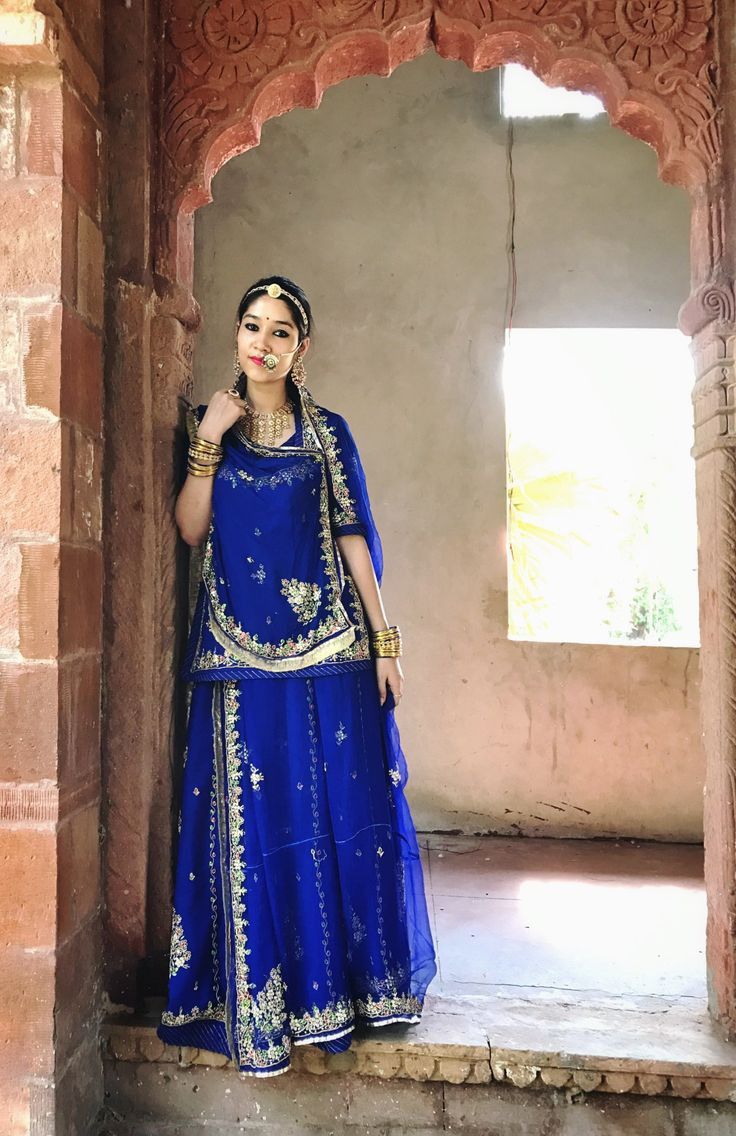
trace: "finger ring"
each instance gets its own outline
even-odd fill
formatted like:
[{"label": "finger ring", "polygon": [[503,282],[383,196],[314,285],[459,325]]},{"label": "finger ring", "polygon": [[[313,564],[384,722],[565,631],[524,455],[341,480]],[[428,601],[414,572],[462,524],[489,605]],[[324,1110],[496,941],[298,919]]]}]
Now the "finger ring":
[{"label": "finger ring", "polygon": [[239,392],[237,388],[238,387],[232,386],[234,387],[229,388],[227,392],[227,393],[239,398],[240,396]]}]

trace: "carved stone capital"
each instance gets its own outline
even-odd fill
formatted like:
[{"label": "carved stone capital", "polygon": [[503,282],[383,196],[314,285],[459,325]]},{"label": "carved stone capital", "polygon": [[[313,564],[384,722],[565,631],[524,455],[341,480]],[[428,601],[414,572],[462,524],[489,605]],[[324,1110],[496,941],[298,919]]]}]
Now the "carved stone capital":
[{"label": "carved stone capital", "polygon": [[178,320],[187,330],[195,333],[199,330],[201,323],[201,310],[190,289],[157,274],[154,278],[155,289],[158,300],[158,308],[157,315],[166,317],[171,316]]},{"label": "carved stone capital", "polygon": [[708,282],[695,289],[681,307],[678,318],[679,327],[686,336],[695,336],[710,324],[733,326],[736,321],[736,293],[733,279],[722,278]]}]

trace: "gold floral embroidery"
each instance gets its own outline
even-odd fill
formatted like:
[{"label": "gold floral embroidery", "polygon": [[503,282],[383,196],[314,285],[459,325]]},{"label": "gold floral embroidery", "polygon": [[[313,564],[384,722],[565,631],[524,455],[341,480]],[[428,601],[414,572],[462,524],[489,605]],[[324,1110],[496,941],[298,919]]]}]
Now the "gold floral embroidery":
[{"label": "gold floral embroidery", "polygon": [[252,1040],[247,1011],[251,1001],[248,989],[248,954],[246,929],[247,924],[245,902],[245,846],[244,813],[240,780],[242,767],[237,722],[239,707],[239,691],[236,683],[226,682],[224,686],[225,734],[225,771],[228,791],[230,883],[233,914],[236,1000],[236,1025],[239,1051],[242,1057],[252,1049]]},{"label": "gold floral embroidery", "polygon": [[321,599],[322,591],[318,584],[291,578],[293,579],[282,579],[281,594],[285,596],[290,606],[295,612],[300,622],[309,623],[316,617]]},{"label": "gold floral embroidery", "polygon": [[[234,932],[235,1025],[240,1062],[257,1070],[265,1070],[285,1060],[290,1053],[290,1039],[286,1030],[286,1017],[272,1029],[265,1029],[265,1024],[275,1012],[275,990],[266,986],[266,995],[253,997],[249,978],[246,893],[246,833],[241,780],[243,767],[249,756],[238,729],[240,691],[237,682],[224,682],[225,775],[228,789],[229,839],[229,876]],[[255,1033],[262,1023],[267,1034],[282,1031],[279,1037],[270,1036],[265,1044],[256,1045]],[[215,722],[215,736],[218,736],[219,723]]]},{"label": "gold floral embroidery", "polygon": [[353,940],[357,943],[359,943],[366,937],[366,928],[364,923],[360,919],[357,913],[354,910],[351,922]]},{"label": "gold floral embroidery", "polygon": [[356,1014],[368,1020],[368,1024],[390,1017],[397,1020],[416,1019],[422,1015],[422,1002],[413,996],[398,994],[394,982],[388,981],[391,993],[374,998],[370,993],[366,999],[356,998],[354,1002],[348,999],[336,1000],[321,1008],[316,1006],[300,1014],[289,1014],[289,1023],[295,1043],[305,1043],[323,1034],[333,1033],[345,1026],[353,1027]]},{"label": "gold floral embroidery", "polygon": [[[318,625],[305,633],[275,642],[262,642],[257,634],[252,634],[241,628],[219,597],[216,586],[212,543],[213,529],[211,525],[205,548],[201,573],[207,589],[212,617],[209,621],[209,629],[220,644],[241,660],[266,669],[298,669],[332,655],[354,640],[356,632],[341,601],[343,583],[340,560],[336,557],[329,522],[329,507],[325,467],[321,462],[320,521],[321,559],[324,563],[329,585],[325,615]],[[222,641],[223,633],[227,641]]]},{"label": "gold floral embroidery", "polygon": [[[354,584],[346,575],[332,535],[330,484],[342,503],[343,521],[351,519],[347,515],[352,507],[343,464],[340,457],[333,426],[329,426],[324,413],[307,393],[304,400],[302,446],[278,448],[305,455],[303,470],[305,476],[318,460],[320,477],[312,492],[319,493],[319,535],[321,555],[328,581],[322,617],[318,625],[307,632],[274,642],[262,641],[258,634],[251,634],[241,628],[217,593],[213,559],[212,540],[214,529],[211,524],[203,556],[202,577],[209,603],[203,606],[192,669],[200,672],[223,666],[240,667],[244,664],[275,672],[298,670],[325,661],[365,661],[371,658],[363,610]],[[202,652],[202,637],[206,629],[211,633],[225,654],[213,651]],[[241,438],[244,445],[262,455],[274,456],[274,451]],[[346,582],[349,582],[349,605],[342,602]],[[352,606],[352,618],[347,606]]]},{"label": "gold floral embroidery", "polygon": [[[317,736],[316,711],[313,679],[307,678],[307,702],[310,772],[311,809],[313,826],[313,835],[315,843],[320,839],[321,828],[319,799],[317,783],[317,774],[319,751]],[[320,863],[325,854],[324,849],[313,847],[312,852],[315,872],[314,876],[321,922],[322,940],[322,954],[329,995],[335,996],[331,960],[330,931]]]},{"label": "gold floral embroidery", "polygon": [[310,1039],[323,1033],[334,1031],[348,1023],[352,1023],[354,1015],[352,1005],[346,998],[329,1004],[322,1008],[315,1006],[310,1010],[298,1015],[292,1013],[289,1018],[290,1028],[295,1039],[306,1038]]},{"label": "gold floral embroidery", "polygon": [[256,1030],[262,1034],[273,1034],[283,1030],[286,1024],[287,1016],[284,995],[285,985],[282,977],[280,965],[276,965],[271,971],[265,985],[255,996],[253,1000],[253,1020]]},{"label": "gold floral embroidery", "polygon": [[172,922],[169,976],[174,977],[180,969],[188,969],[191,955],[184,932],[181,916],[174,909]]},{"label": "gold floral embroidery", "polygon": [[260,789],[260,784],[264,779],[263,773],[254,766],[251,765],[250,770],[250,779],[252,787],[256,792]]},{"label": "gold floral embroidery", "polygon": [[291,485],[295,480],[306,481],[314,467],[311,461],[307,460],[291,468],[284,468],[273,474],[260,476],[254,479],[254,487],[257,491],[266,486],[273,490],[278,485],[284,483]]},{"label": "gold floral embroidery", "polygon": [[178,1026],[202,1019],[210,1019],[225,1022],[225,1006],[221,1004],[215,1004],[210,1001],[206,1007],[194,1007],[186,1013],[181,1006],[179,1013],[175,1014],[169,1010],[162,1013],[162,1023],[166,1025]]},{"label": "gold floral embroidery", "polygon": [[233,470],[223,463],[219,469],[216,476],[234,486],[237,486],[239,479],[245,482],[254,482],[254,477],[241,469]]},{"label": "gold floral embroidery", "polygon": [[335,525],[354,524],[358,522],[355,504],[350,492],[344,465],[339,456],[341,451],[337,443],[336,427],[330,425],[322,411],[312,402],[310,408],[318,436],[327,456],[336,508],[332,519]]},{"label": "gold floral embroidery", "polygon": [[212,651],[197,653],[193,669],[194,671],[207,670],[233,665],[235,660],[230,656],[226,654],[219,654]]},{"label": "gold floral embroidery", "polygon": [[218,799],[217,770],[213,767],[210,791],[209,820],[209,888],[211,923],[211,943],[210,947],[213,971],[213,988],[216,996],[221,999],[218,927],[219,903],[219,890],[217,886],[216,847],[218,815]]},{"label": "gold floral embroidery", "polygon": [[[345,999],[330,1003],[322,1008],[314,1006],[311,1010],[298,1014],[289,1014],[288,1024],[295,1041],[309,1042],[321,1033],[329,1033],[353,1023],[356,1011],[370,1022],[374,1019],[382,1019],[389,1016],[401,1018],[422,1016],[422,1002],[412,996],[393,994],[375,999],[370,994],[366,1000],[356,999],[354,1004]],[[195,1007],[187,1013],[182,1008],[177,1015],[167,1011],[162,1014],[162,1023],[169,1025],[181,1025],[202,1019],[225,1021],[225,1006],[210,1002],[206,1008]]]},{"label": "gold floral embroidery", "polygon": [[389,776],[394,786],[399,784],[401,775],[399,770],[396,766],[389,769]]},{"label": "gold floral embroidery", "polygon": [[348,594],[348,610],[355,628],[355,639],[348,646],[331,656],[330,663],[371,659],[370,644],[364,611],[357,588],[351,575],[345,575]]},{"label": "gold floral embroidery", "polygon": [[335,738],[338,746],[342,744],[344,740],[346,740],[348,736],[347,732],[342,722],[340,722],[338,728],[335,733]]},{"label": "gold floral embroidery", "polygon": [[422,1009],[422,1002],[414,996],[408,995],[401,995],[396,992],[376,998],[369,994],[366,999],[356,999],[356,1008],[360,1015],[368,1019],[378,1019],[393,1016],[421,1015]]}]

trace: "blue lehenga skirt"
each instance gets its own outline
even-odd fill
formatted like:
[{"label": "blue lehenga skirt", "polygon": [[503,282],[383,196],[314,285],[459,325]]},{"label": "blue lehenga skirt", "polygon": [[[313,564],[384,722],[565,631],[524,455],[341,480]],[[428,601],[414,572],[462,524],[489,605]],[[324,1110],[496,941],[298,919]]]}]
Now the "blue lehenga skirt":
[{"label": "blue lehenga skirt", "polygon": [[296,676],[196,683],[192,688],[182,790],[172,926],[168,1003],[157,1033],[168,1044],[193,1046],[228,1055],[243,1073],[268,1077],[289,1068],[291,1045],[316,1043],[331,1051],[347,1048],[356,1022],[374,1025],[419,1021],[427,988],[436,972],[417,838],[404,793],[407,771],[390,695],[382,708],[373,667],[311,677]]}]

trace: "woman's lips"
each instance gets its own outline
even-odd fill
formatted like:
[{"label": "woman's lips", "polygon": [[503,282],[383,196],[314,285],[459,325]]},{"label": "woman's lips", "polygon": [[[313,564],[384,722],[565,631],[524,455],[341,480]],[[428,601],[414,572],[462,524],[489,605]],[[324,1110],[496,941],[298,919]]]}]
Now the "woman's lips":
[{"label": "woman's lips", "polygon": [[263,365],[263,357],[248,356],[249,360],[261,366]]}]

